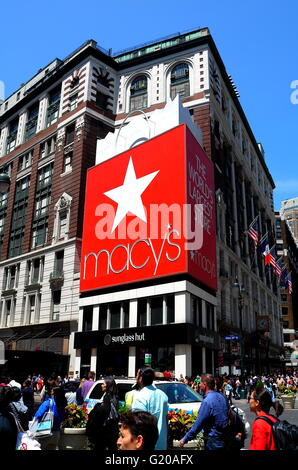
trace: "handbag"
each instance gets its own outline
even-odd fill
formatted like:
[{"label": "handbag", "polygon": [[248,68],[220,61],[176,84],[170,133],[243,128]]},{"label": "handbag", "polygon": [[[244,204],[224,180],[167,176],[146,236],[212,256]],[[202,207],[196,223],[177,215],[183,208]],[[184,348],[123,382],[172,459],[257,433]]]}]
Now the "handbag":
[{"label": "handbag", "polygon": [[31,436],[29,431],[24,431],[19,420],[15,414],[11,412],[10,414],[12,415],[16,424],[17,430],[16,450],[41,450],[40,445],[40,443]]},{"label": "handbag", "polygon": [[43,417],[39,423],[35,432],[35,437],[40,438],[44,437],[48,437],[52,435],[52,430],[54,418],[54,414],[52,410],[52,398],[50,401],[50,407],[48,411],[44,413]]}]

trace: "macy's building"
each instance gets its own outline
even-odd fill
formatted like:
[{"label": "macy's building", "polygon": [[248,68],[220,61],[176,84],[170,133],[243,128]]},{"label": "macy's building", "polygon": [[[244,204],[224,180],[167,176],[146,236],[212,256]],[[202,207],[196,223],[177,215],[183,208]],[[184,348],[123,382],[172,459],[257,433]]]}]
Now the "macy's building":
[{"label": "macy's building", "polygon": [[182,106],[177,97],[162,110],[155,111],[148,120],[142,113],[126,126],[98,142],[96,164],[87,174],[81,263],[79,328],[75,335],[76,363],[75,369],[82,375],[89,370],[96,370],[97,376],[109,374],[134,376],[138,368],[146,364],[150,365],[158,372],[170,371],[177,376],[215,371],[219,342],[215,314],[217,279],[213,165],[203,150],[200,130],[193,123],[189,114]]}]

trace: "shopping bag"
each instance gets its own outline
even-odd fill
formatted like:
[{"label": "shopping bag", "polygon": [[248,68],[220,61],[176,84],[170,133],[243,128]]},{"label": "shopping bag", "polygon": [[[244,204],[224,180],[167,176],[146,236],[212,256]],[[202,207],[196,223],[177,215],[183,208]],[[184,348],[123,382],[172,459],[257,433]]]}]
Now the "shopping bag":
[{"label": "shopping bag", "polygon": [[17,437],[16,450],[41,450],[41,446],[39,442],[31,436],[29,432],[28,431],[26,432],[19,432]]},{"label": "shopping bag", "polygon": [[13,417],[16,424],[17,429],[17,433],[16,450],[41,450],[39,442],[33,438],[29,431],[24,431],[18,418],[14,413],[10,413]]},{"label": "shopping bag", "polygon": [[48,411],[44,414],[35,431],[35,437],[40,438],[44,437],[48,437],[52,435],[52,431],[54,416],[54,414],[52,410],[52,400],[50,400],[50,407]]}]

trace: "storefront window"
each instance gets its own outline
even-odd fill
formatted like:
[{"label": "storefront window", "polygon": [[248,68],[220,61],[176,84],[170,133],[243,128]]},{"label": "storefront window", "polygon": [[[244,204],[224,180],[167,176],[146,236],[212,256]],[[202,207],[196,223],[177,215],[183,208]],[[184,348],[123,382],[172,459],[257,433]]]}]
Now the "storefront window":
[{"label": "storefront window", "polygon": [[99,330],[106,330],[107,328],[107,304],[102,304],[101,306],[100,304],[99,315]]},{"label": "storefront window", "polygon": [[154,325],[163,324],[163,298],[161,297],[155,297],[150,300],[151,313],[151,325]]},{"label": "storefront window", "polygon": [[137,307],[138,313],[138,326],[146,326],[147,324],[147,299],[139,299],[138,302],[138,309]]},{"label": "storefront window", "polygon": [[214,323],[214,306],[211,304],[207,302],[206,303],[206,313],[207,329],[214,331],[215,324]]},{"label": "storefront window", "polygon": [[121,303],[117,302],[117,303],[110,304],[110,315],[111,319],[110,326],[111,329],[120,328],[120,319],[121,307]]},{"label": "storefront window", "polygon": [[192,314],[193,322],[196,326],[200,327],[204,326],[202,324],[202,299],[199,298],[195,296],[193,296],[191,297],[192,303]]},{"label": "storefront window", "polygon": [[83,331],[88,331],[92,330],[93,309],[93,306],[87,306],[89,307],[84,307],[83,314]]},{"label": "storefront window", "polygon": [[145,366],[145,356],[146,354],[151,356],[151,364],[146,364],[153,368],[157,372],[161,372],[168,371],[172,372],[175,368],[175,345],[163,347],[154,346],[146,348],[137,347],[136,356],[136,362],[137,370],[140,368]]},{"label": "storefront window", "polygon": [[175,321],[175,304],[174,306],[175,300],[174,295],[169,295],[166,297],[167,315],[167,323],[174,323]]},{"label": "storefront window", "polygon": [[130,327],[129,326],[129,301],[124,301],[122,305],[123,310],[123,314],[124,328]]}]

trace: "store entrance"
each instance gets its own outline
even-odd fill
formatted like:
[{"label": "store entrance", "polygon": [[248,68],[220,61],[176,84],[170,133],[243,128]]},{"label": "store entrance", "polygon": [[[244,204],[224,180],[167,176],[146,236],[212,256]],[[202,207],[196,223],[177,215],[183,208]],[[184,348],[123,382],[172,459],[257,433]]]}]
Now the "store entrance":
[{"label": "store entrance", "polygon": [[109,349],[108,352],[105,348],[98,351],[97,362],[96,375],[97,377],[102,376],[128,376],[128,361],[129,347],[120,347],[122,348]]},{"label": "store entrance", "polygon": [[152,346],[146,348],[142,347],[136,347],[136,370],[145,366],[151,367],[157,372],[162,372],[168,371],[173,372],[175,365],[175,349],[174,345],[164,347]]}]

